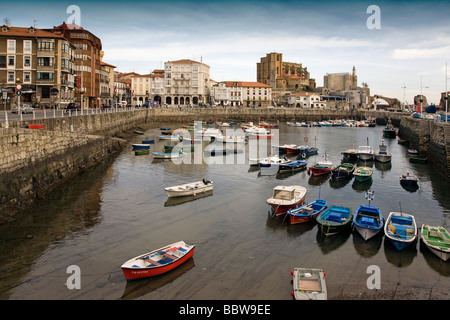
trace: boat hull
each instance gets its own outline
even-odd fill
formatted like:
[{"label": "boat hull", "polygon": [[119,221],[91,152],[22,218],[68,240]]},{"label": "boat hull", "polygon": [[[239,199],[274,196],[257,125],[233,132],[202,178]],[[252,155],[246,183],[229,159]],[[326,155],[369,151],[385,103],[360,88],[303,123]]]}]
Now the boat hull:
[{"label": "boat hull", "polygon": [[195,246],[192,246],[190,250],[183,256],[177,260],[171,263],[157,267],[145,268],[137,268],[123,267],[121,268],[125,277],[127,281],[129,281],[146,278],[157,276],[168,272],[176,268],[185,262],[193,256],[195,250]]},{"label": "boat hull", "polygon": [[[430,251],[442,260],[446,261],[450,259],[450,234],[445,228],[441,227],[437,227],[426,225],[422,225],[421,232],[421,237],[422,241],[427,247]],[[441,232],[441,236],[436,235]]]},{"label": "boat hull", "polygon": [[399,251],[401,251],[416,241],[417,237],[417,228],[415,220],[413,216],[408,214],[395,212],[391,212],[388,217],[384,226],[384,231],[385,235],[396,249]]},{"label": "boat hull", "polygon": [[377,207],[369,205],[362,205],[357,208],[353,217],[353,225],[356,230],[366,241],[378,234],[383,228],[383,219],[382,215],[380,211]]},{"label": "boat hull", "polygon": [[321,213],[316,219],[320,229],[321,233],[327,236],[331,236],[344,231],[348,230],[351,224],[353,215],[350,211],[350,209],[345,207],[332,206]]},{"label": "boat hull", "polygon": [[295,268],[290,272],[293,277],[293,290],[292,295],[295,300],[327,300],[327,291],[325,278],[325,274],[322,269],[306,268]]},{"label": "boat hull", "polygon": [[213,182],[209,181],[206,185],[203,181],[199,181],[194,183],[171,187],[168,187],[164,189],[168,197],[181,197],[200,194],[203,193],[213,190]]},{"label": "boat hull", "polygon": [[312,201],[301,207],[290,210],[287,213],[290,219],[290,224],[294,224],[305,223],[311,221],[315,221],[318,215],[326,209],[327,205],[327,200],[318,199],[313,201]]}]

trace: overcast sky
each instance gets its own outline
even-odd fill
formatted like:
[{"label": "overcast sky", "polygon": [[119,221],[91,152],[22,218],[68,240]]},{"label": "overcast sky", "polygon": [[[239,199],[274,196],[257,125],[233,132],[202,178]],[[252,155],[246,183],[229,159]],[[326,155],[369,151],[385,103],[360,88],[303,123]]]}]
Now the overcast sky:
[{"label": "overcast sky", "polygon": [[[317,86],[323,86],[323,77],[328,73],[351,72],[355,65],[359,84],[368,83],[372,93],[397,98],[412,103],[413,97],[422,91],[430,103],[439,103],[440,93],[445,91],[446,70],[445,63],[450,61],[450,1],[324,1],[214,0],[114,1],[44,1],[0,1],[0,19],[8,18],[11,26],[26,27],[34,25],[38,28],[51,28],[71,19],[73,12],[67,13],[69,5],[77,5],[80,9],[80,25],[102,39],[105,62],[115,65],[118,71],[127,72],[149,73],[154,69],[163,68],[165,61],[181,59],[202,60],[211,67],[211,78],[217,81],[235,80],[246,81],[256,81],[256,63],[269,52],[282,52],[284,61],[302,63],[316,80]],[[374,11],[366,12],[370,5],[377,5],[381,11],[378,20]],[[379,30],[367,27],[367,20],[373,26],[380,26]]]}]

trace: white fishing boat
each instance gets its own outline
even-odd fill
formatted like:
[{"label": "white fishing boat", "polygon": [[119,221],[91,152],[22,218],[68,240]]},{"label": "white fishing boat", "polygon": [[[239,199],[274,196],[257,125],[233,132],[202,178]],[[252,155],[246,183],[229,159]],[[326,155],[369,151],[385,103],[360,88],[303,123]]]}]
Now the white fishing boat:
[{"label": "white fishing boat", "polygon": [[417,238],[418,232],[416,222],[414,216],[406,213],[398,212],[390,212],[388,217],[384,226],[384,230],[385,236],[389,239],[396,249],[400,251],[406,247],[412,244]]},{"label": "white fishing boat", "polygon": [[306,187],[296,185],[290,186],[283,186],[281,185],[274,188],[272,197],[267,199],[267,203],[272,207],[274,211],[274,215],[280,215],[285,213],[289,210],[298,207],[304,203],[305,198],[307,191]]},{"label": "white fishing boat", "polygon": [[168,187],[164,189],[168,197],[180,197],[184,196],[195,195],[209,191],[213,190],[213,182],[205,179],[201,180],[203,181],[199,181],[180,185],[176,186]]},{"label": "white fishing boat", "polygon": [[358,158],[363,161],[368,161],[373,160],[374,155],[374,151],[373,151],[371,146],[365,145],[367,146],[359,146],[358,149]]},{"label": "white fishing boat", "polygon": [[381,145],[379,145],[379,150],[377,150],[374,154],[375,160],[380,162],[385,163],[390,162],[392,157],[391,153],[388,151],[383,139],[382,140]]},{"label": "white fishing boat", "polygon": [[295,300],[327,300],[327,291],[325,277],[325,273],[322,269],[310,268],[295,268],[290,272],[293,277],[293,290],[291,294]]}]

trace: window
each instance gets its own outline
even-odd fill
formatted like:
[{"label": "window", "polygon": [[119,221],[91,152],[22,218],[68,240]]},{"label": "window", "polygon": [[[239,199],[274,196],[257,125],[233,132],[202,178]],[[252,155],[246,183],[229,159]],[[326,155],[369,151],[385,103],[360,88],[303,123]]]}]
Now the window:
[{"label": "window", "polygon": [[37,80],[46,81],[52,81],[53,79],[53,73],[47,72],[38,72],[37,75]]},{"label": "window", "polygon": [[53,58],[51,57],[38,57],[38,66],[53,66]]},{"label": "window", "polygon": [[6,68],[6,56],[0,56],[0,68]]},{"label": "window", "polygon": [[53,42],[45,41],[41,41],[39,42],[38,43],[38,50],[43,51],[53,51],[54,49],[54,44]]},{"label": "window", "polygon": [[24,79],[23,80],[24,83],[31,83],[31,72],[24,72],[23,75]]},{"label": "window", "polygon": [[24,56],[24,61],[23,63],[24,67],[31,67],[31,56]]},{"label": "window", "polygon": [[10,53],[15,53],[16,51],[16,40],[8,40],[7,43],[7,52]]},{"label": "window", "polygon": [[7,82],[10,83],[15,83],[15,72],[8,72],[7,75]]},{"label": "window", "polygon": [[15,65],[15,56],[8,56],[8,67],[14,67]]},{"label": "window", "polygon": [[30,40],[24,40],[23,43],[23,52],[26,53],[31,53],[32,51],[32,41]]}]

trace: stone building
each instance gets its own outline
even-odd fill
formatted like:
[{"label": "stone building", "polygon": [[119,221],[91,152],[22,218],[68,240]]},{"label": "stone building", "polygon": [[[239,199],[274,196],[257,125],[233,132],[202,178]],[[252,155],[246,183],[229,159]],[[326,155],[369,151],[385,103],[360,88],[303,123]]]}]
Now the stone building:
[{"label": "stone building", "polygon": [[199,62],[187,59],[181,59],[183,60],[169,61],[165,63],[164,72],[164,80],[165,96],[164,103],[167,105],[194,105],[205,104],[210,101],[210,67],[202,62]]},{"label": "stone building", "polygon": [[56,105],[63,107],[74,100],[75,71],[75,47],[70,41],[66,39],[63,33],[58,31],[52,32],[32,27],[27,28],[2,25],[0,32],[0,90],[10,92],[10,106],[17,101],[17,95],[13,94],[17,84],[21,84],[21,103],[26,103],[32,105],[52,106]]},{"label": "stone building", "polygon": [[334,91],[346,91],[353,90],[357,88],[357,81],[356,70],[354,66],[353,68],[352,74],[348,73],[338,73],[328,74],[324,76],[324,84],[323,86],[325,90]]},{"label": "stone building", "polygon": [[300,64],[289,62],[283,62],[282,55],[281,53],[272,52],[263,57],[257,65],[257,82],[263,83],[271,86],[274,90],[281,91],[286,90],[293,91],[301,89],[315,88],[316,84],[314,79],[310,79],[310,74],[307,69]]}]

